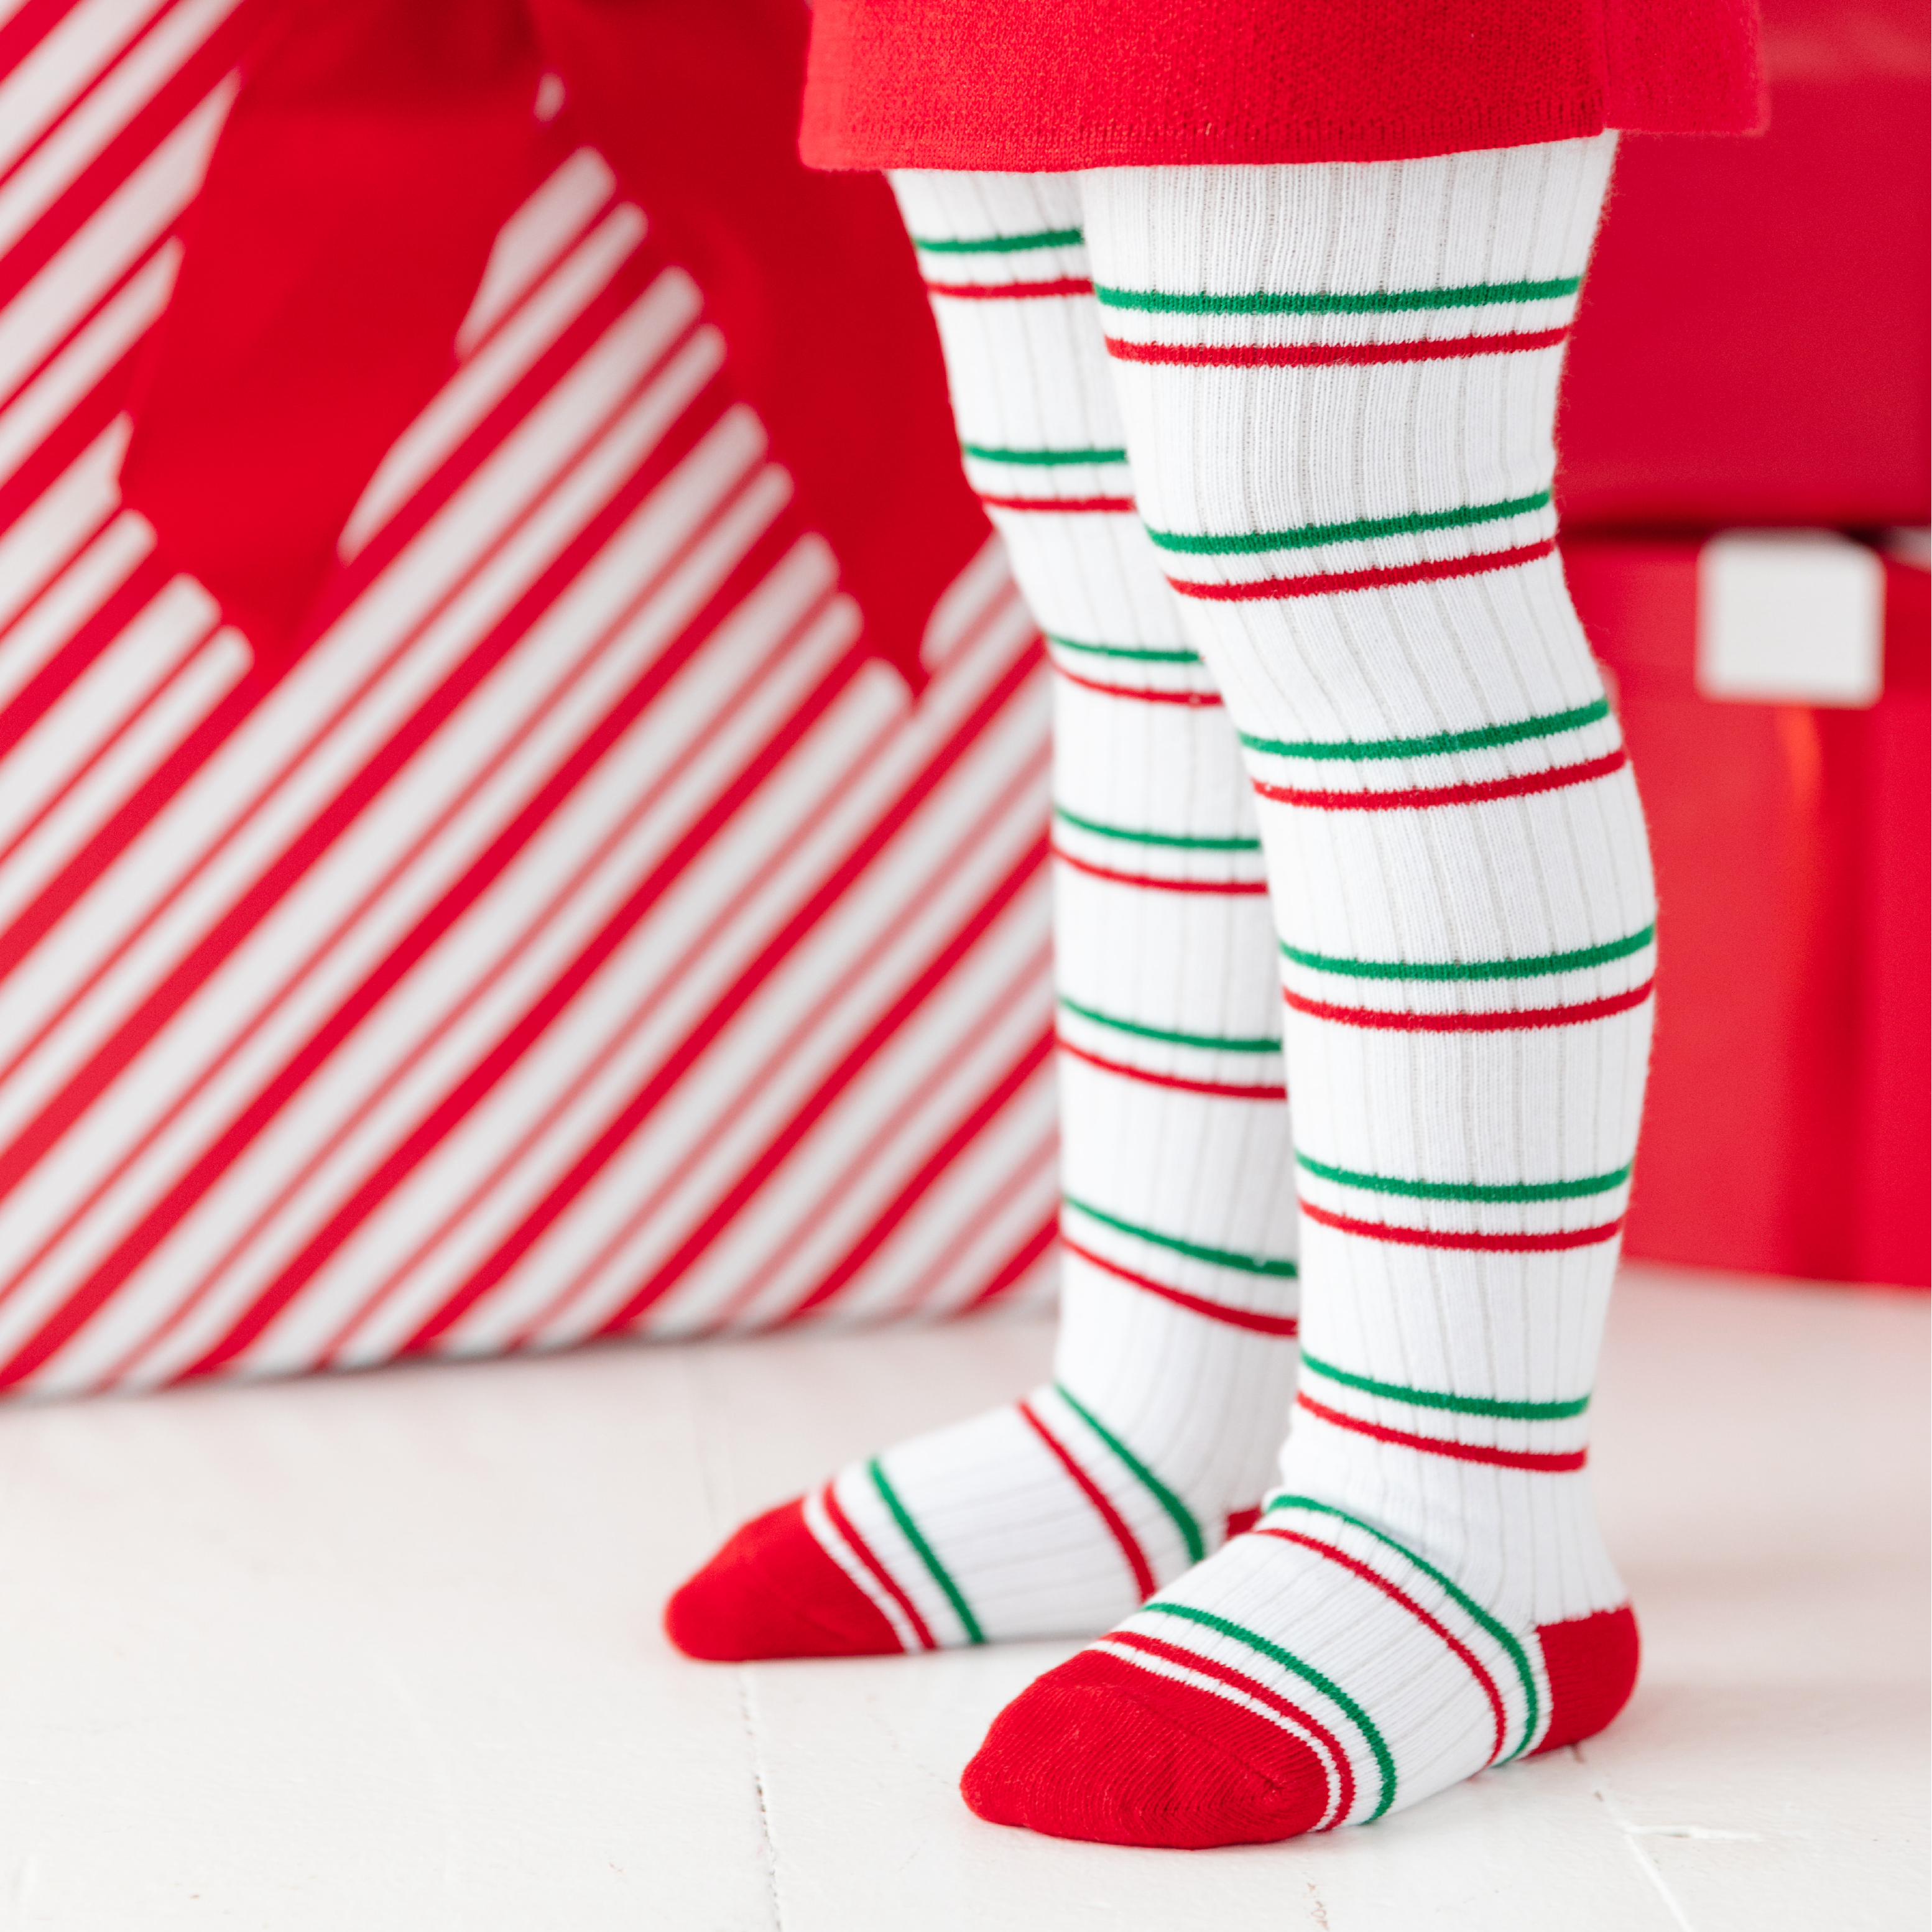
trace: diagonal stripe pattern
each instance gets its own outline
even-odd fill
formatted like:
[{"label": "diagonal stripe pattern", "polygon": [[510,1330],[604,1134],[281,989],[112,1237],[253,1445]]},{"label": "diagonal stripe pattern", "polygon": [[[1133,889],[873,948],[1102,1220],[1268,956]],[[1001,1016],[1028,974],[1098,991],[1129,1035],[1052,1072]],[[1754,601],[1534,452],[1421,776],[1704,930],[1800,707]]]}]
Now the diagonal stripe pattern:
[{"label": "diagonal stripe pattern", "polygon": [[[143,23],[41,62],[59,7],[19,15],[0,53],[42,117],[43,143],[0,201],[0,1386],[45,1394],[563,1344],[609,1332],[678,1335],[784,1322],[802,1306],[933,1312],[1049,1286],[1053,1220],[1045,673],[998,560],[969,572],[932,638],[932,680],[917,718],[866,662],[832,560],[789,506],[790,484],[721,376],[724,346],[597,155],[567,151],[500,237],[447,386],[397,446],[348,526],[340,613],[299,661],[261,666],[193,584],[166,572],[114,492],[128,383],[174,267],[169,232],[196,187],[252,16],[218,4],[121,10]],[[940,1024],[967,1044],[935,1059],[926,1038]]]}]

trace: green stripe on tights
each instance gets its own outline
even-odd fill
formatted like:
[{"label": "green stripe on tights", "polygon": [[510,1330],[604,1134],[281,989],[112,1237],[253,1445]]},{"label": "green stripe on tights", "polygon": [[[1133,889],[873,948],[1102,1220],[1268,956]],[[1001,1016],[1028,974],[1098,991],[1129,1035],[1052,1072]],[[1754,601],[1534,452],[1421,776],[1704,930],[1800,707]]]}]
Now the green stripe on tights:
[{"label": "green stripe on tights", "polygon": [[1656,933],[1654,923],[1635,933],[1593,946],[1516,958],[1459,962],[1414,962],[1368,961],[1320,954],[1280,942],[1282,954],[1296,964],[1310,969],[1351,977],[1391,980],[1456,982],[1531,977],[1582,970],[1627,958],[1652,944]]},{"label": "green stripe on tights", "polygon": [[1042,634],[1048,644],[1061,649],[1101,656],[1150,662],[1182,663],[1199,663],[1198,654],[1186,648],[1166,648],[1120,645],[1078,640],[1053,634]]},{"label": "green stripe on tights", "polygon": [[1235,294],[1131,290],[1096,284],[1094,294],[1102,307],[1155,314],[1300,314],[1388,313],[1528,302],[1574,296],[1581,286],[1580,276],[1498,284],[1479,284],[1442,288],[1353,292],[1252,292]]},{"label": "green stripe on tights", "polygon": [[994,447],[962,442],[962,452],[970,458],[1006,464],[1044,466],[1080,464],[1118,464],[1126,461],[1125,448],[1028,448]]},{"label": "green stripe on tights", "polygon": [[1081,229],[1074,227],[1034,232],[1017,235],[958,238],[912,238],[915,248],[926,253],[936,254],[998,254],[1080,244],[1084,238]]},{"label": "green stripe on tights", "polygon": [[1154,1231],[1100,1210],[1071,1196],[1063,1196],[1066,1204],[1090,1218],[1132,1237],[1192,1258],[1245,1273],[1276,1278],[1294,1279],[1299,1272],[1294,1260],[1253,1256],[1235,1251],[1222,1250],[1186,1241],[1180,1238]]},{"label": "green stripe on tights", "polygon": [[1151,1469],[1061,1384],[1054,1384],[1057,1393],[1106,1445],[1155,1498],[1178,1529],[1191,1562],[1199,1562],[1205,1554],[1205,1541],[1197,1520],[1178,1496],[1156,1476]]},{"label": "green stripe on tights", "polygon": [[1247,1037],[1206,1036],[1160,1029],[1119,1018],[1078,1004],[1062,994],[1057,1003],[1064,1010],[1084,1020],[1136,1037],[1205,1050],[1277,1054],[1281,1049],[1281,1039],[1276,1036]]},{"label": "green stripe on tights", "polygon": [[1546,1182],[1502,1184],[1435,1182],[1379,1175],[1335,1166],[1317,1160],[1298,1150],[1295,1156],[1298,1164],[1318,1178],[1337,1185],[1411,1198],[1477,1203],[1512,1204],[1582,1198],[1612,1191],[1630,1179],[1631,1164],[1596,1176]]},{"label": "green stripe on tights", "polygon": [[1585,1412],[1591,1396],[1545,1402],[1526,1402],[1461,1396],[1382,1381],[1346,1371],[1313,1357],[1304,1348],[1300,1358],[1303,1368],[1340,1384],[1414,1406],[1488,1418],[1539,1421],[1569,1419]]},{"label": "green stripe on tights", "polygon": [[1274,755],[1313,760],[1372,760],[1432,757],[1472,750],[1488,749],[1578,730],[1606,718],[1610,712],[1607,700],[1600,699],[1564,711],[1456,732],[1364,741],[1281,741],[1241,734],[1241,741],[1248,748]]},{"label": "green stripe on tights", "polygon": [[898,1526],[951,1604],[971,1645],[982,1645],[986,1640],[964,1596],[898,1498],[885,1475],[879,1458],[874,1457],[868,1462],[868,1472]]},{"label": "green stripe on tights", "polygon": [[1540,511],[1550,506],[1552,494],[1546,489],[1520,497],[1487,503],[1334,524],[1306,525],[1276,531],[1220,534],[1177,532],[1148,528],[1148,535],[1156,546],[1172,552],[1203,555],[1249,554],[1311,548],[1475,526]]},{"label": "green stripe on tights", "polygon": [[1257,850],[1261,848],[1258,838],[1241,836],[1216,837],[1194,836],[1127,829],[1086,818],[1057,805],[1054,808],[1054,816],[1064,823],[1088,833],[1120,841],[1160,847],[1221,850]]}]

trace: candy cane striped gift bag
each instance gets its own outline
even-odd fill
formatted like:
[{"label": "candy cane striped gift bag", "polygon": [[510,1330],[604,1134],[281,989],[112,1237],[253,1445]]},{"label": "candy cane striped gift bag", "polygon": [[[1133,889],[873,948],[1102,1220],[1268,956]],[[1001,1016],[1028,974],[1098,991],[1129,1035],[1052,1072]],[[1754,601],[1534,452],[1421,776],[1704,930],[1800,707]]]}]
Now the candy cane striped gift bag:
[{"label": "candy cane striped gift bag", "polygon": [[178,264],[178,218],[194,194],[231,93],[236,15],[228,0],[28,2],[0,28],[0,1388],[45,1395],[564,1346],[615,1334],[675,1336],[814,1319],[935,1316],[1048,1291],[1054,1202],[1046,854],[1047,698],[1035,636],[994,550],[966,569],[934,614],[920,697],[862,644],[860,619],[752,410],[732,397],[726,343],[597,153],[568,152],[502,232],[460,337],[457,372],[392,450],[345,530],[340,608],[306,650],[260,656],[117,494],[131,380]]}]

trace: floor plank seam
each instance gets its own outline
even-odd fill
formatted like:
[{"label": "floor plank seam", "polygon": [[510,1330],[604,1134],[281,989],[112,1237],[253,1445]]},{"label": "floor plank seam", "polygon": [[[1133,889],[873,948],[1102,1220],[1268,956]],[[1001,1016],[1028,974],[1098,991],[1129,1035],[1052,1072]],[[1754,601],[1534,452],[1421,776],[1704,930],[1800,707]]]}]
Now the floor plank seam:
[{"label": "floor plank seam", "polygon": [[750,1756],[774,1932],[784,1932],[784,1914],[778,1880],[778,1851],[768,1799],[765,1760],[755,1715],[750,1670],[742,1666],[736,1670],[741,1711]]},{"label": "floor plank seam", "polygon": [[[1640,1828],[1634,1826],[1613,1791],[1607,1776],[1594,1776],[1595,1793],[1618,1834],[1647,1881],[1657,1893],[1679,1932],[1698,1932],[1688,1912],[1672,1888],[1658,1864],[1640,1841]],[[1595,1769],[1578,1744],[1568,1747],[1570,1756],[1588,1772]]]}]

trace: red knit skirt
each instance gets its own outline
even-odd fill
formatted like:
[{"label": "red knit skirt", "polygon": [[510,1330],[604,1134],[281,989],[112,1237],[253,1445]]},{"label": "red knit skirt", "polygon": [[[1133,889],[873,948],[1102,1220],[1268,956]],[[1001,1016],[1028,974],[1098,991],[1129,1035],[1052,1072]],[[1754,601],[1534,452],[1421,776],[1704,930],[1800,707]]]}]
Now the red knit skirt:
[{"label": "red knit skirt", "polygon": [[1058,170],[1111,166],[1369,161],[1588,136],[1606,129],[1741,133],[1762,124],[1756,0],[816,0],[801,136],[803,158],[819,168]]}]

